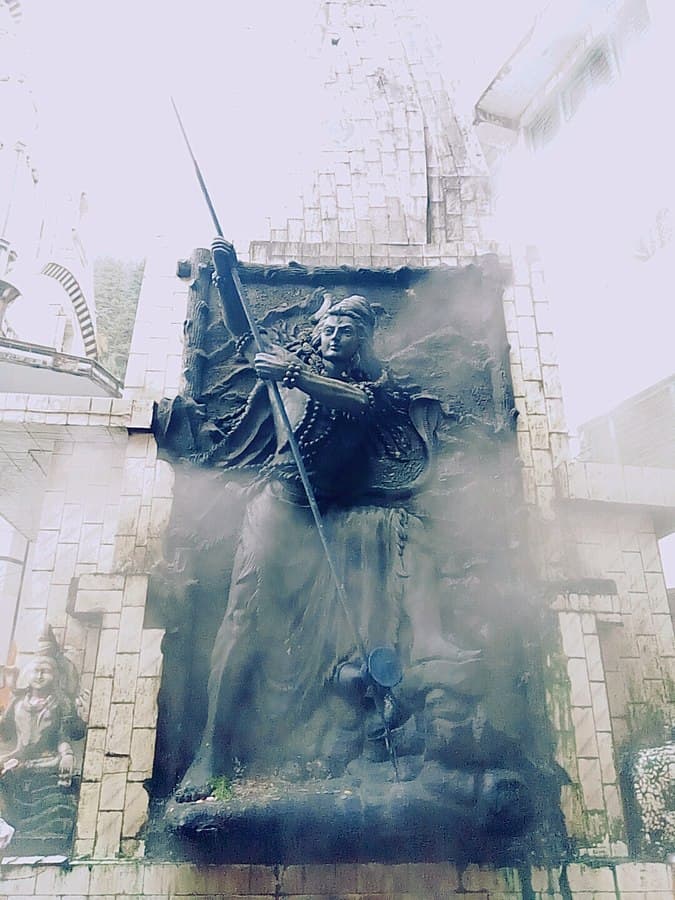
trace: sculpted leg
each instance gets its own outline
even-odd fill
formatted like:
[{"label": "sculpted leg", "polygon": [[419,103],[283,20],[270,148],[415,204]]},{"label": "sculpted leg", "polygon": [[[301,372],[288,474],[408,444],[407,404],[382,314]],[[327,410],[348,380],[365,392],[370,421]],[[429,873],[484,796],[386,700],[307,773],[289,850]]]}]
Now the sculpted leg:
[{"label": "sculpted leg", "polygon": [[177,802],[190,802],[205,798],[212,793],[214,775],[218,774],[214,757],[216,725],[221,716],[229,717],[233,714],[237,694],[254,661],[253,655],[256,647],[255,618],[250,609],[251,598],[256,588],[255,572],[251,571],[233,580],[227,611],[217,634],[211,656],[211,667],[208,684],[208,706],[207,719],[197,753],[175,793]]}]

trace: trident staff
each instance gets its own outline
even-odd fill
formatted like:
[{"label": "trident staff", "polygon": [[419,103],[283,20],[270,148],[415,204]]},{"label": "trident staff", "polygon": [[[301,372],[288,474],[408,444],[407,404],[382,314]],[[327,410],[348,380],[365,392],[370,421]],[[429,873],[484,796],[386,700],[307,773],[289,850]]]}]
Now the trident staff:
[{"label": "trident staff", "polygon": [[[402,679],[402,672],[394,651],[384,647],[377,647],[369,654],[351,615],[344,586],[339,577],[316,498],[298,443],[277,383],[273,381],[267,383],[270,400],[283,425],[291,452],[301,480],[335,587],[340,606],[364,662],[364,677],[375,686],[375,701],[383,723],[385,743],[398,781],[399,776],[396,753],[391,734],[391,722],[395,717],[396,704],[391,689]],[[211,216],[218,237],[224,240],[221,248],[225,253],[230,252],[230,247],[224,239],[223,232],[201,171],[193,151],[176,104],[172,96],[171,102],[200,186]],[[264,341],[246,298],[239,274],[234,266],[230,266],[230,274],[237,298],[243,311],[258,352],[264,352]]]},{"label": "trident staff", "polygon": [[[363,641],[352,619],[348,606],[344,587],[338,575],[314,492],[285,406],[277,382],[268,382],[267,386],[272,403],[279,415],[284,427],[293,458],[300,476],[336,589],[339,600],[349,626],[365,659],[367,655]],[[198,163],[194,154],[175,101],[171,97],[171,102],[195,170],[196,175],[218,236],[223,238],[223,232]],[[246,317],[253,339],[258,351],[264,351],[264,343],[256,321],[248,304],[238,272],[233,265],[230,272],[238,300]]]}]

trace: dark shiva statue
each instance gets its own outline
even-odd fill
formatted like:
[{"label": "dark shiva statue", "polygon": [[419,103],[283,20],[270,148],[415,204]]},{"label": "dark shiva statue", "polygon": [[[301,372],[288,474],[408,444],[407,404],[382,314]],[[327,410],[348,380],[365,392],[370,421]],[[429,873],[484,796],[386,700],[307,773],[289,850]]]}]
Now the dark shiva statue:
[{"label": "dark shiva statue", "polygon": [[[393,315],[346,284],[310,290],[310,274],[297,266],[279,274],[280,283],[305,282],[305,294],[287,290],[274,308],[260,311],[264,346],[256,346],[231,273],[237,265],[232,246],[217,238],[212,251],[223,320],[210,319],[208,301],[197,303],[188,329],[200,331],[200,352],[192,359],[191,395],[162,403],[154,429],[164,453],[176,463],[172,561],[157,578],[155,593],[175,595],[179,588],[202,604],[212,563],[187,550],[190,516],[196,532],[204,531],[205,510],[219,498],[217,516],[230,520],[233,548],[228,591],[224,575],[215,601],[225,610],[211,650],[203,730],[188,767],[176,757],[178,785],[166,810],[170,829],[192,838],[227,833],[230,848],[240,845],[242,858],[389,857],[403,841],[410,858],[447,853],[450,847],[480,848],[487,833],[509,843],[536,818],[535,785],[545,780],[542,767],[520,749],[516,735],[490,721],[485,700],[490,682],[486,629],[470,627],[480,610],[467,611],[462,629],[454,628],[442,565],[450,517],[442,511],[449,497],[433,493],[434,452],[449,412],[442,399],[393,374],[373,347],[378,318]],[[271,382],[277,383],[320,513],[318,528],[289,445],[288,431],[268,393]],[[209,346],[209,334],[227,327],[231,354]],[[169,719],[177,691],[164,689],[160,714]],[[224,358],[227,371],[219,380],[204,374],[204,359],[214,368]],[[426,355],[431,345],[398,354],[400,361]],[[158,757],[172,739],[166,726],[160,733]],[[446,525],[432,528],[434,501]],[[257,302],[266,291],[246,286]],[[495,377],[486,364],[479,378]],[[321,544],[319,528],[324,530],[328,552]]]}]

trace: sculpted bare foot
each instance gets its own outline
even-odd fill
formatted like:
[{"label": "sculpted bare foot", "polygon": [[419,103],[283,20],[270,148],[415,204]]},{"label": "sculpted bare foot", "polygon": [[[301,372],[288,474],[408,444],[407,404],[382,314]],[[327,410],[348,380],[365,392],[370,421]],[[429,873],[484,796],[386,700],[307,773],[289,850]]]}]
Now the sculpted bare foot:
[{"label": "sculpted bare foot", "polygon": [[209,766],[205,763],[201,761],[195,761],[188,770],[174,793],[174,797],[177,802],[182,803],[194,802],[198,800],[202,800],[212,795],[213,787],[213,776]]},{"label": "sculpted bare foot", "polygon": [[461,664],[473,662],[481,657],[481,650],[464,650],[458,647],[451,641],[438,634],[422,634],[416,637],[412,648],[411,657],[413,662],[423,662],[429,660],[446,660]]}]

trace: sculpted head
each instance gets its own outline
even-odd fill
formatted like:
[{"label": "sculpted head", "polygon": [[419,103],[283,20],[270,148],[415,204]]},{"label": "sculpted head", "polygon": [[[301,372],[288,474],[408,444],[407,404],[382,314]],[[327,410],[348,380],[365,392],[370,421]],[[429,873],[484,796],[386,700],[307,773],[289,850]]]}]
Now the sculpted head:
[{"label": "sculpted head", "polygon": [[52,692],[56,687],[58,673],[55,661],[49,657],[40,655],[31,660],[21,671],[17,684],[17,688],[29,691],[30,693],[46,695]]},{"label": "sculpted head", "polygon": [[376,316],[368,300],[360,295],[352,295],[334,303],[324,312],[314,330],[312,338],[312,342],[324,358],[342,366],[358,365],[367,370],[373,369],[374,378],[380,368],[375,358],[373,348],[373,341]]}]

